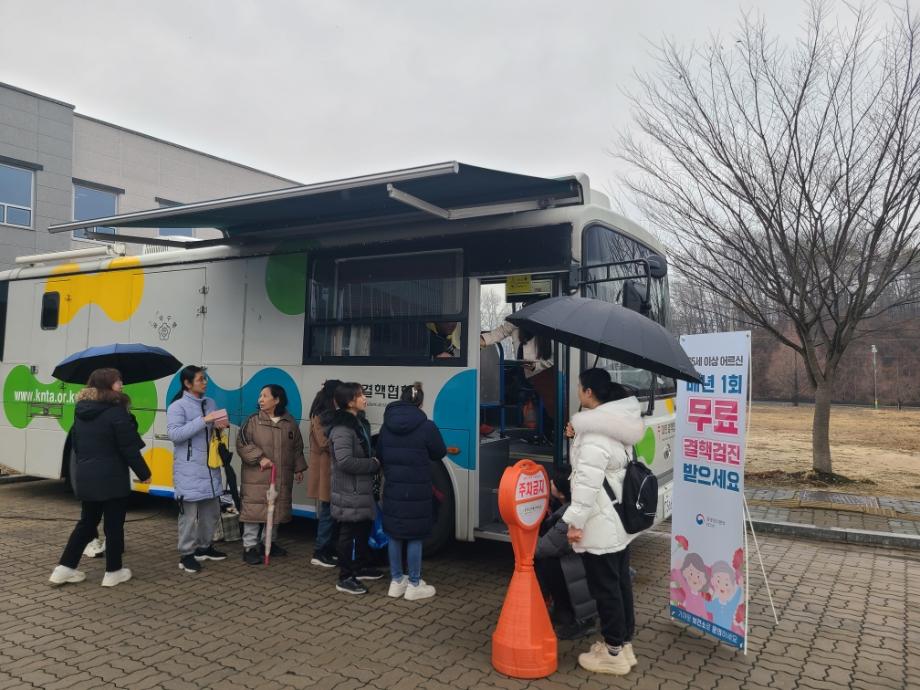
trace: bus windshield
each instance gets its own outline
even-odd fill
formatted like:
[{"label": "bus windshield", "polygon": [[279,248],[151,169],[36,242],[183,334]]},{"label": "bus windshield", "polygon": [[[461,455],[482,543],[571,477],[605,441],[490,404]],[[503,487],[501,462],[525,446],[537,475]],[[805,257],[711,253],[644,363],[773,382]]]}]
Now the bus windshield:
[{"label": "bus windshield", "polygon": [[[602,225],[594,224],[585,228],[582,237],[582,260],[585,266],[607,264],[641,258],[654,254],[652,249],[625,234]],[[604,301],[622,304],[628,277],[635,277],[634,283],[645,296],[645,279],[640,266],[627,264],[608,268],[590,269],[586,271],[586,280],[601,280],[609,276],[610,280],[584,285],[584,296]],[[613,380],[635,388],[640,396],[647,396],[651,390],[654,375],[650,372],[600,357],[595,365],[609,371]],[[667,276],[651,280],[649,317],[667,329],[669,325],[669,300]],[[677,391],[674,379],[658,376],[655,385],[656,394],[668,394]],[[587,355],[583,366],[588,367],[594,366],[594,356]]]}]

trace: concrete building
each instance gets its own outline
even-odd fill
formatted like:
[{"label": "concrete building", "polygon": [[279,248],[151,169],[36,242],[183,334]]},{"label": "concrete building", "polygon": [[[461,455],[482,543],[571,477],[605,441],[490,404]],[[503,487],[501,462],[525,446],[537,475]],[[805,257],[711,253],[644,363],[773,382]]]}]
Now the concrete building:
[{"label": "concrete building", "polygon": [[[99,245],[99,239],[89,239],[82,233],[49,235],[48,225],[240,194],[289,187],[299,183],[75,112],[74,106],[0,82],[0,271],[12,267],[15,256]],[[163,234],[207,237],[210,231],[167,229]],[[137,230],[131,234],[156,235],[157,230]],[[116,230],[107,231],[117,238]]]}]

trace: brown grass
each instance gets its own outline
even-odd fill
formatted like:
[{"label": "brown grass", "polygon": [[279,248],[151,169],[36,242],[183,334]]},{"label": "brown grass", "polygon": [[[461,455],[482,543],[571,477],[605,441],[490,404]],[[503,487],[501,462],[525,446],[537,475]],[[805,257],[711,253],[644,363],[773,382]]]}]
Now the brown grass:
[{"label": "brown grass", "polygon": [[836,405],[832,410],[830,436],[834,474],[843,476],[839,482],[811,476],[812,464],[811,435],[813,406],[754,404],[752,412],[747,449],[746,486],[820,488],[872,495],[920,498],[920,410],[876,410]]}]

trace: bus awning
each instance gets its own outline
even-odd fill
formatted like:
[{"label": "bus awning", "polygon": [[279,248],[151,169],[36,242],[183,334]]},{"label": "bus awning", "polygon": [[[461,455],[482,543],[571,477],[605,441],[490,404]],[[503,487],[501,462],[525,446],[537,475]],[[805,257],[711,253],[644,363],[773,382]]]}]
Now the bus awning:
[{"label": "bus awning", "polygon": [[[318,226],[340,226],[352,223],[384,222],[428,215],[450,221],[583,203],[584,193],[577,178],[550,179],[510,173],[454,162],[439,164],[265,192],[54,225],[48,231],[58,233],[91,227],[192,228],[216,228],[232,239],[260,239],[273,231],[307,231]],[[131,238],[119,233],[122,239],[142,241],[146,238]]]}]

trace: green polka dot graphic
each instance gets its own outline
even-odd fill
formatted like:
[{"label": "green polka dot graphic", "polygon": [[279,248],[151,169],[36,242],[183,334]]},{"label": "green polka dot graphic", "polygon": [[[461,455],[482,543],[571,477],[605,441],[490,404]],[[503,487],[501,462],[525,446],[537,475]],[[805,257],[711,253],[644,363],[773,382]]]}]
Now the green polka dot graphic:
[{"label": "green polka dot graphic", "polygon": [[647,465],[651,465],[654,461],[656,448],[656,440],[653,428],[648,427],[643,437],[635,446],[637,456]]}]

